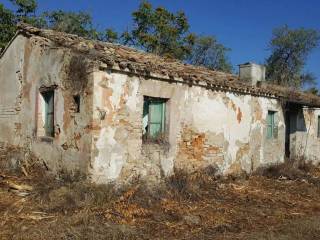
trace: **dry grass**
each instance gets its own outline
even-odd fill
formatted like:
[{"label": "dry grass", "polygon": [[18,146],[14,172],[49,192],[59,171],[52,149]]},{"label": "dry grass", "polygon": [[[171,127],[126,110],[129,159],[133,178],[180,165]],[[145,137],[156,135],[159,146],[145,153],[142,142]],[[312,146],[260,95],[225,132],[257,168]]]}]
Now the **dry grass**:
[{"label": "dry grass", "polygon": [[[34,173],[27,177],[22,175],[3,173],[0,179],[0,239],[254,239],[320,239],[320,204],[319,200],[320,192],[320,169],[309,166],[284,164],[264,169],[259,169],[259,173],[249,177],[233,178],[216,178],[214,169],[209,169],[189,175],[179,171],[160,185],[152,189],[141,182],[119,188],[112,185],[99,185],[89,184],[80,177],[75,181],[66,175],[58,180],[52,177]],[[8,181],[12,181],[18,184],[27,184],[33,187],[31,194],[24,197],[18,196],[15,192],[9,191]]]}]

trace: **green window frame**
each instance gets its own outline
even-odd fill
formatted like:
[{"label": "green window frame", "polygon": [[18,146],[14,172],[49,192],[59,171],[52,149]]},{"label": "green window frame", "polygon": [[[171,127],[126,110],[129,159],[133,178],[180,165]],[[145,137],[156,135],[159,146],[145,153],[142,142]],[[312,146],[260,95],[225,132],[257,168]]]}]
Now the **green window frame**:
[{"label": "green window frame", "polygon": [[277,112],[275,111],[268,111],[267,118],[267,139],[274,139],[278,137],[278,128],[277,124],[276,117]]},{"label": "green window frame", "polygon": [[41,93],[45,103],[45,121],[44,125],[45,131],[45,135],[49,137],[54,137],[54,91],[52,90],[44,92]]},{"label": "green window frame", "polygon": [[163,138],[165,133],[166,109],[166,99],[159,98],[145,97],[144,96],[143,115],[143,132],[144,138],[153,139],[158,139]]}]

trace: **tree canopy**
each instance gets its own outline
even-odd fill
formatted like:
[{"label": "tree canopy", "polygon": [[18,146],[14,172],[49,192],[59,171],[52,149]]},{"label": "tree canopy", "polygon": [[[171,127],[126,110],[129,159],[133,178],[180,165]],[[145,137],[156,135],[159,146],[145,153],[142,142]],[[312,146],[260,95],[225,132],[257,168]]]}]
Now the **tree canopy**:
[{"label": "tree canopy", "polygon": [[[154,8],[148,1],[142,1],[137,10],[132,13],[132,24],[126,31],[119,33],[111,28],[107,28],[100,30],[94,25],[92,17],[88,12],[71,12],[60,10],[50,11],[37,15],[37,0],[10,0],[13,4],[15,8],[13,11],[5,8],[0,2],[0,50],[4,48],[16,32],[16,24],[21,21],[43,28],[50,28],[59,31],[75,34],[90,39],[95,39],[108,42],[126,44],[161,56],[178,59],[191,64],[208,67],[208,68],[228,72],[232,72],[232,67],[227,55],[230,50],[221,43],[220,44],[214,36],[198,36],[197,34],[190,32],[190,27],[188,19],[185,13],[180,11],[174,13],[163,7],[158,7]],[[302,28],[294,29],[290,29],[287,25],[274,30],[269,46],[271,52],[270,56],[266,59],[267,73],[266,72],[267,80],[277,84],[297,88],[302,88],[308,84],[312,87],[315,82],[315,78],[313,74],[305,71],[306,60],[312,50],[319,45],[319,33],[312,29],[306,29]]]},{"label": "tree canopy", "polygon": [[231,49],[226,48],[213,37],[209,36],[205,36],[197,37],[196,34],[190,32],[190,27],[187,17],[184,12],[180,11],[173,13],[163,7],[153,7],[148,1],[142,1],[137,10],[132,13],[132,26],[126,31],[119,33],[110,28],[101,31],[94,26],[92,18],[90,14],[86,12],[70,12],[61,10],[49,11],[37,15],[37,0],[10,0],[15,7],[14,11],[8,10],[0,3],[0,48],[2,48],[10,41],[16,30],[16,24],[21,21],[28,23],[41,28],[48,28],[68,33],[75,34],[90,39],[95,39],[115,43],[119,43],[132,46],[161,56],[178,59],[192,64],[205,66],[209,68],[230,72],[232,68],[225,54]]},{"label": "tree canopy", "polygon": [[189,32],[189,24],[186,16],[184,12],[171,13],[163,7],[153,8],[149,2],[143,1],[137,10],[132,13],[133,19],[133,27],[131,31],[125,32],[122,36],[123,42],[143,49],[148,52],[151,52],[161,56],[171,57],[183,60],[190,54],[195,39],[194,34]]},{"label": "tree canopy", "polygon": [[93,27],[92,18],[90,14],[85,12],[67,12],[60,10],[56,10],[58,11],[46,12],[40,16],[44,21],[45,27],[61,32],[65,32],[78,35],[82,37],[93,39],[98,39],[99,35],[98,31]]},{"label": "tree canopy", "polygon": [[290,29],[287,25],[275,29],[271,40],[269,46],[271,50],[271,55],[266,59],[267,70],[266,75],[268,80],[276,84],[287,86],[299,89],[308,84],[315,84],[315,78],[312,73],[304,72],[304,67],[305,67],[307,58],[311,51],[318,46],[319,40],[319,34],[316,30],[300,28],[298,29]]},{"label": "tree canopy", "polygon": [[15,17],[13,13],[9,10],[4,7],[3,4],[0,4],[0,50],[3,49],[10,40],[14,35],[16,30],[15,23]]},{"label": "tree canopy", "polygon": [[[36,0],[10,0],[11,3],[17,7],[16,12],[16,16],[24,18],[30,17],[30,15],[31,15],[35,16],[35,12],[37,8],[37,4]],[[23,20],[22,18],[21,20]]]},{"label": "tree canopy", "polygon": [[114,43],[118,42],[119,38],[118,33],[111,28],[107,28],[104,33],[103,35],[102,33],[102,40],[108,42]]},{"label": "tree canopy", "polygon": [[11,3],[16,7],[16,11],[12,11],[4,7],[4,5],[0,3],[0,52],[2,48],[3,49],[14,35],[16,30],[16,24],[21,21],[34,25],[38,25],[39,18],[36,17],[35,13],[37,6],[36,0],[10,0]]},{"label": "tree canopy", "polygon": [[223,71],[228,72],[232,72],[232,65],[230,64],[226,55],[230,49],[225,47],[223,44],[219,43],[215,37],[211,36],[201,36],[196,38],[195,43],[193,46],[192,51],[189,58],[189,63],[196,65],[205,66],[211,69]]}]

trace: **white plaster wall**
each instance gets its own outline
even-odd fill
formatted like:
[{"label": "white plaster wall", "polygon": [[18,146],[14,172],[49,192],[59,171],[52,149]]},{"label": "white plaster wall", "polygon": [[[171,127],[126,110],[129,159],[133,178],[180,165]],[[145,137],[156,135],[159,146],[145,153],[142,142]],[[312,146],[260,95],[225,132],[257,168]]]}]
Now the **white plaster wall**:
[{"label": "white plaster wall", "polygon": [[[27,38],[19,34],[0,60],[0,77],[3,88],[0,88],[0,106],[7,108],[13,106],[18,110],[14,116],[7,117],[0,121],[0,142],[6,142],[12,145],[30,149],[37,156],[44,161],[51,170],[58,171],[63,169],[68,170],[79,170],[85,172],[89,161],[91,148],[91,137],[85,130],[92,117],[86,106],[86,101],[90,102],[90,98],[84,99],[82,109],[87,112],[84,117],[72,116],[69,109],[72,96],[72,92],[65,88],[64,83],[66,77],[66,66],[71,55],[69,50],[52,47],[51,43],[40,38],[35,37]],[[56,84],[54,105],[55,111],[54,119],[56,134],[50,141],[43,141],[37,131],[37,126],[41,109],[41,102],[38,100],[40,87],[49,87]],[[64,144],[69,146],[63,148]]]},{"label": "white plaster wall", "polygon": [[[153,175],[159,178],[173,173],[174,167],[185,167],[199,161],[185,157],[181,152],[181,143],[185,129],[191,129],[194,134],[203,134],[210,143],[204,143],[202,147],[207,148],[208,144],[215,145],[215,139],[218,135],[217,145],[223,149],[223,153],[218,153],[217,157],[223,161],[217,160],[214,154],[208,154],[204,151],[200,164],[196,163],[195,166],[205,167],[211,165],[216,165],[223,174],[243,171],[250,172],[260,166],[284,161],[284,139],[285,129],[282,110],[277,100],[230,93],[210,91],[199,87],[191,87],[178,83],[169,83],[156,80],[145,80],[123,74],[104,71],[97,71],[94,75],[94,123],[97,127],[93,135],[91,166],[90,173],[94,182],[105,182],[131,178],[135,176],[145,177]],[[158,97],[169,99],[167,103],[167,122],[168,146],[158,146],[142,143],[142,126],[143,96]],[[266,139],[266,119],[268,110],[278,111],[277,123],[279,130],[277,139]],[[100,119],[101,113],[105,112],[105,119]]]},{"label": "white plaster wall", "polygon": [[291,152],[292,158],[300,159],[313,162],[315,165],[320,163],[319,155],[320,157],[320,139],[317,134],[318,128],[318,116],[320,116],[320,109],[317,109],[305,107],[303,109],[303,120],[305,123],[305,130],[299,129],[294,133],[292,133],[290,137],[291,139]]},{"label": "white plaster wall", "polygon": [[24,70],[23,65],[24,52],[22,49],[26,42],[24,38],[18,36],[15,40],[0,59],[0,81],[1,85],[0,92],[0,141],[5,142],[11,144],[19,144],[20,126],[17,121],[21,108],[21,99],[19,94],[21,87],[22,75]]},{"label": "white plaster wall", "polygon": [[[19,145],[27,145],[54,170],[65,168],[72,170],[81,168],[89,171],[93,181],[100,183],[119,180],[129,180],[135,177],[159,178],[173,173],[174,167],[194,170],[212,165],[225,174],[244,171],[249,172],[263,165],[284,161],[285,126],[281,107],[278,101],[274,99],[209,90],[194,86],[190,87],[181,83],[172,83],[156,80],[146,79],[119,73],[96,70],[88,79],[91,83],[82,94],[81,114],[72,113],[71,101],[73,92],[63,84],[67,77],[65,68],[71,53],[66,50],[39,46],[37,41],[18,36],[1,60],[0,71],[4,88],[0,90],[0,105],[9,108],[12,104],[20,110],[3,121],[0,114],[0,140]],[[167,98],[167,143],[162,145],[142,143],[142,126],[143,96]],[[55,123],[57,132],[51,143],[41,141],[37,135],[37,122],[39,113],[37,109],[42,106],[37,101],[40,86],[56,85],[55,96]],[[307,148],[305,152],[309,159],[315,159],[319,154],[319,141],[316,137],[316,118],[320,113],[317,109],[313,114],[305,112],[306,117],[311,121]],[[277,111],[278,139],[266,139],[266,119],[268,110]],[[305,142],[302,135],[299,142]]]},{"label": "white plaster wall", "polygon": [[105,72],[96,72],[94,75],[94,81],[93,120],[96,130],[92,132],[93,136],[92,154],[91,161],[91,166],[90,171],[93,182],[103,183],[116,180],[122,173],[123,168],[125,164],[127,165],[139,158],[139,150],[141,147],[141,140],[138,136],[142,128],[139,116],[142,116],[142,109],[138,108],[141,104],[141,99],[138,98],[139,78],[131,78],[126,75],[113,74]]},{"label": "white plaster wall", "polygon": [[[249,172],[260,166],[284,161],[284,123],[282,110],[276,100],[272,99],[253,97],[249,95],[237,95],[233,93],[222,93],[212,92],[198,88],[190,88],[185,99],[185,105],[186,109],[184,118],[187,123],[195,128],[198,132],[217,135],[222,134],[228,146],[224,148],[224,161],[218,167],[224,173],[228,173],[232,164],[239,160],[242,170]],[[278,116],[277,123],[280,130],[277,139],[266,139],[266,119],[268,110],[276,111]],[[250,145],[253,141],[255,145],[259,144],[259,148],[255,149],[256,153],[249,151],[242,159],[237,159],[237,154],[240,148],[245,144]],[[261,111],[261,119],[254,119],[254,111]],[[260,132],[258,138],[252,135],[253,130]],[[255,99],[259,104],[253,107],[252,102]],[[241,120],[238,119],[238,116],[241,111]],[[254,167],[252,162],[256,162]],[[253,155],[259,155],[258,158]]]}]

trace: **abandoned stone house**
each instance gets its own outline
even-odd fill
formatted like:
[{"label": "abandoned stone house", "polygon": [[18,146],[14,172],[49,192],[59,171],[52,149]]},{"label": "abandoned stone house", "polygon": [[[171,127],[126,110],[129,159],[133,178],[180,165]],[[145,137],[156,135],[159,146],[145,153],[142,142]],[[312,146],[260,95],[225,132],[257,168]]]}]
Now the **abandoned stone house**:
[{"label": "abandoned stone house", "polygon": [[110,181],[126,181],[138,177],[157,179],[172,174],[175,168],[191,171],[213,165],[222,174],[250,172],[261,166],[282,162],[288,157],[302,157],[309,161],[318,162],[320,153],[320,98],[315,96],[264,83],[264,66],[249,63],[240,65],[238,76],[181,63],[171,59],[167,59],[119,45],[87,40],[73,35],[21,25],[15,36],[3,52],[0,59],[0,141],[3,146],[15,146],[28,149],[46,164],[53,171],[64,169],[71,171],[79,171],[87,175],[93,182],[102,183]]}]

